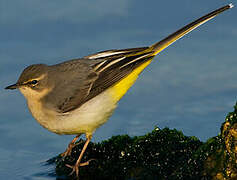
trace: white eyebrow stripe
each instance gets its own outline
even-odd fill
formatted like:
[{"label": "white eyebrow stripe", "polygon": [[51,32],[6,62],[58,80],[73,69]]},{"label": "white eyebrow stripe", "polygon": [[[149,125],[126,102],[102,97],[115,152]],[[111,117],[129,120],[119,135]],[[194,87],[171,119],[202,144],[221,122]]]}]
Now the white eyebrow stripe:
[{"label": "white eyebrow stripe", "polygon": [[122,57],[118,59],[112,61],[103,68],[100,70],[98,71],[101,72],[103,71],[112,65],[116,63],[121,61],[122,60],[126,58],[125,56],[123,57]]}]

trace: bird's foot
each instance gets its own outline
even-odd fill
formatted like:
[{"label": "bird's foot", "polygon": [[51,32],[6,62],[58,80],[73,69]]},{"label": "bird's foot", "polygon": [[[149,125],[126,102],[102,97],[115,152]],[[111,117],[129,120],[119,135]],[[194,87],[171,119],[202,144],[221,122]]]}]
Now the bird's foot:
[{"label": "bird's foot", "polygon": [[60,154],[62,158],[63,157],[66,158],[64,157],[71,155],[72,151],[73,148],[79,144],[81,144],[83,141],[80,139],[78,143],[74,143],[74,142],[69,143],[69,144],[65,152]]},{"label": "bird's foot", "polygon": [[73,175],[74,171],[78,180],[79,178],[79,167],[85,166],[89,165],[90,161],[94,160],[96,159],[91,159],[83,163],[76,163],[75,165],[71,165],[67,164],[65,165],[73,170],[72,171],[69,175],[71,175],[69,176]]}]

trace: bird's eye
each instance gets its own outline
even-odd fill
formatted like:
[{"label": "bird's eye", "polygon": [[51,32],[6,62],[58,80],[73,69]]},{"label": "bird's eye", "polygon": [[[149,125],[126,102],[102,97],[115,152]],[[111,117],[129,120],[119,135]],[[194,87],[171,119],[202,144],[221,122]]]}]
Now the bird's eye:
[{"label": "bird's eye", "polygon": [[36,80],[32,80],[30,83],[30,84],[35,85],[39,82]]}]

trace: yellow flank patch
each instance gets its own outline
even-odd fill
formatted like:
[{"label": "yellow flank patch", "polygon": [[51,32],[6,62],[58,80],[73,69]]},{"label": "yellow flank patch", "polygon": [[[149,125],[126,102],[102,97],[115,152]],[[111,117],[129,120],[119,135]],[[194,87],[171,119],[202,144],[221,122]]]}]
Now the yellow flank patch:
[{"label": "yellow flank patch", "polygon": [[134,83],[138,77],[138,76],[144,69],[145,68],[151,63],[152,59],[148,60],[150,61],[147,61],[138,67],[130,73],[130,74],[110,88],[109,89],[110,93],[112,96],[115,102],[119,101],[125,94],[128,90]]}]

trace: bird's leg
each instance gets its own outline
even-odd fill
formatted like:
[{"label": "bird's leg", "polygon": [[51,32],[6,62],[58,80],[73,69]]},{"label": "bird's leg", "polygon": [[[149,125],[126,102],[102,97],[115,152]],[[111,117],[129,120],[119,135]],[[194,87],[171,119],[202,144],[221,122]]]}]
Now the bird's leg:
[{"label": "bird's leg", "polygon": [[75,144],[77,140],[80,136],[82,134],[77,135],[70,143],[69,143],[67,148],[65,152],[63,153],[61,153],[62,158],[63,157],[67,157],[65,156],[71,155],[72,149],[73,148],[77,145]]},{"label": "bird's leg", "polygon": [[85,151],[86,151],[86,149],[92,137],[92,135],[88,135],[90,136],[87,136],[87,139],[84,145],[79,157],[74,166],[69,165],[67,164],[66,166],[71,168],[73,169],[70,175],[71,175],[75,172],[78,179],[79,179],[79,167],[81,166],[85,166],[90,164],[88,163],[92,160],[94,159],[92,159],[87,161],[88,162],[81,163],[81,160]]}]

